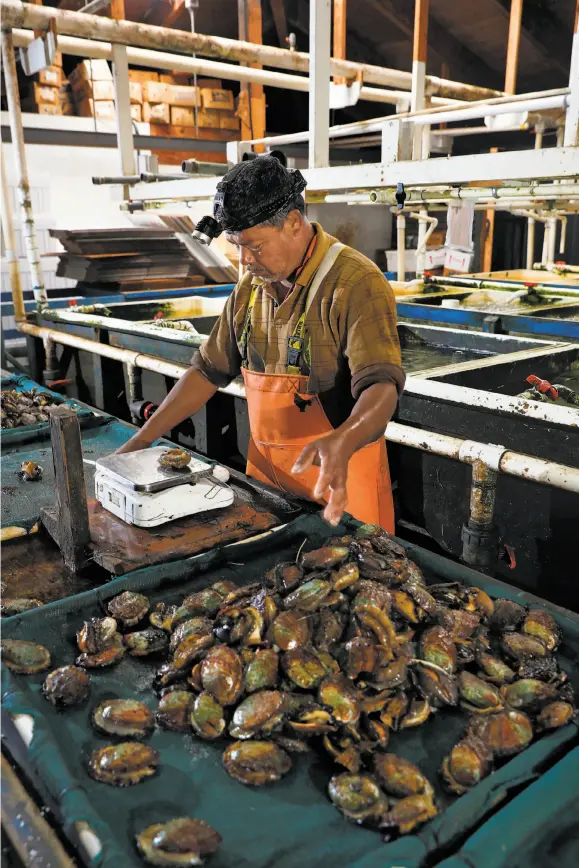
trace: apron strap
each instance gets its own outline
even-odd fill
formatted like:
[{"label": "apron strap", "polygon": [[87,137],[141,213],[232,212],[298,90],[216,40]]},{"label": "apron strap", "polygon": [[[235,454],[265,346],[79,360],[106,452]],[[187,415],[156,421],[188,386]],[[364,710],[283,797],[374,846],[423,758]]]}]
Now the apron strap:
[{"label": "apron strap", "polygon": [[247,362],[248,351],[247,349],[251,327],[251,318],[256,299],[258,286],[253,286],[251,291],[242,331],[240,338],[241,356],[242,366],[246,366]]},{"label": "apron strap", "polygon": [[304,310],[297,323],[294,332],[288,339],[286,370],[288,374],[301,375],[301,358],[304,350],[305,342],[304,336],[305,330],[305,320],[317,293],[320,287],[345,245],[340,242],[335,242],[326,252],[309,286]]}]

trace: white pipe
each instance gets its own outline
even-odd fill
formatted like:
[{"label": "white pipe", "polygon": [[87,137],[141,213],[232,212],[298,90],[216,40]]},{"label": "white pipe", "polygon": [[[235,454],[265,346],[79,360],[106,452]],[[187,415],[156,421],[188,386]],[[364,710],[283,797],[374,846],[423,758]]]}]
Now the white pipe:
[{"label": "white pipe", "polygon": [[432,124],[442,121],[446,122],[463,121],[505,114],[534,112],[566,107],[568,100],[566,94],[562,95],[521,100],[512,99],[507,102],[496,104],[475,103],[465,108],[454,109],[443,114],[443,109],[427,114],[418,114],[414,116],[408,115],[407,120],[415,125]]},{"label": "white pipe", "polygon": [[2,192],[2,228],[5,250],[5,257],[8,263],[15,320],[18,322],[26,319],[26,315],[23,297],[23,293],[17,251],[13,218],[5,167],[4,153],[0,153],[1,184]]},{"label": "white pipe", "polygon": [[[421,209],[421,212],[407,212],[409,216],[419,221],[419,230],[416,265],[416,276],[419,277],[424,273],[424,268],[426,245],[429,239],[439,222],[437,218],[429,215],[426,209]],[[431,223],[427,231],[426,227],[426,223]]]},{"label": "white pipe", "polygon": [[[257,69],[165,52],[128,46],[126,52],[129,63],[154,69],[163,69],[228,80],[257,84],[302,92],[310,92],[310,81],[309,77],[270,70]],[[58,40],[59,51],[74,56],[113,60],[113,49],[110,43],[68,36],[59,35]],[[359,99],[364,101],[396,105],[402,100],[407,100],[409,95],[406,91],[362,86]],[[32,32],[20,29],[13,30],[15,46],[25,47],[35,38]],[[443,106],[456,103],[456,100],[440,97],[432,97],[433,104]]]},{"label": "white pipe", "polygon": [[[189,370],[189,366],[172,363],[153,356],[96,342],[67,333],[23,322],[18,324],[18,331],[38,338],[73,347],[173,378],[178,379]],[[386,440],[469,463],[495,451],[489,444],[478,443],[390,422],[385,432]],[[498,470],[503,473],[579,493],[579,468],[570,467],[512,451],[504,451],[498,460]],[[572,412],[566,408],[547,408],[539,403],[534,414],[529,407],[529,402],[516,398],[508,398],[511,403],[518,401],[525,410],[521,415],[538,418],[546,418],[547,409],[556,417],[556,410]],[[409,384],[414,392],[421,391],[425,385],[436,393],[436,387],[449,389],[449,385],[425,380],[414,380],[410,377]],[[461,401],[468,404],[467,393],[482,394],[486,399],[503,397],[450,386],[450,393],[456,392]],[[243,386],[234,382],[219,391],[239,397],[245,397]]]},{"label": "white pipe", "polygon": [[1,42],[5,83],[12,143],[18,181],[17,186],[20,207],[22,231],[30,270],[34,298],[40,308],[46,307],[48,302],[44,281],[30,195],[30,187],[28,175],[17,74],[13,43],[11,33],[3,30],[1,34]]},{"label": "white pipe", "polygon": [[559,248],[559,253],[564,256],[566,244],[567,218],[565,215],[558,215],[558,218],[561,222],[561,232]]},{"label": "white pipe", "polygon": [[[32,30],[46,30],[53,21],[59,34],[92,38],[95,34],[111,42],[154,50],[168,48],[189,56],[194,54],[264,66],[280,67],[294,71],[309,72],[310,56],[306,53],[246,42],[122,20],[111,20],[105,17],[21,3],[17,0],[0,0],[3,28],[23,27]],[[365,82],[411,90],[412,73],[367,64],[331,58],[330,74],[353,80],[362,73]],[[441,93],[461,100],[500,95],[499,91],[451,81],[428,75],[426,81],[428,93]]]},{"label": "white pipe", "polygon": [[547,262],[552,264],[555,260],[557,225],[557,217],[555,214],[551,214],[549,218],[549,231],[547,251]]},{"label": "white pipe", "polygon": [[397,219],[397,275],[398,281],[405,281],[405,231],[406,225],[405,216],[402,214],[398,214]]},{"label": "white pipe", "polygon": [[[483,460],[479,456],[489,449],[489,445],[410,427],[396,422],[390,422],[386,430],[386,439],[392,442],[440,455],[472,465],[475,460]],[[543,459],[508,450],[502,451],[504,447],[497,447],[498,472],[577,493],[579,492],[579,468],[559,464]]]}]

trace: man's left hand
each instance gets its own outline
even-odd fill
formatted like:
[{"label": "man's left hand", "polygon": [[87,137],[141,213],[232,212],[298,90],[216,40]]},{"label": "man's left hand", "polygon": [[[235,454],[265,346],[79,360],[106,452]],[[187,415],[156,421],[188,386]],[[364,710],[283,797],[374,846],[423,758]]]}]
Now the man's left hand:
[{"label": "man's left hand", "polygon": [[314,498],[319,499],[327,499],[327,504],[323,512],[324,519],[334,527],[338,524],[346,507],[347,499],[346,485],[349,460],[354,451],[347,444],[344,434],[340,432],[335,432],[324,437],[319,438],[306,446],[292,468],[292,473],[299,475],[315,465],[320,465],[319,477],[314,490]]}]

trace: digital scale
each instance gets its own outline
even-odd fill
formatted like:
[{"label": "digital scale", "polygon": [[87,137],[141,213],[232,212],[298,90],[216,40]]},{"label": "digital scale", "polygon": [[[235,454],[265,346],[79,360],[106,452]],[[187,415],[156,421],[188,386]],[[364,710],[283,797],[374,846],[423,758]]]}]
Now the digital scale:
[{"label": "digital scale", "polygon": [[170,521],[210,510],[220,509],[232,505],[234,498],[234,492],[227,483],[230,474],[226,468],[206,462],[192,456],[190,464],[182,469],[173,469],[160,466],[158,462],[160,456],[168,451],[164,445],[119,455],[114,454],[100,459],[95,463],[95,494],[103,507],[127,523],[141,527],[154,527]]}]

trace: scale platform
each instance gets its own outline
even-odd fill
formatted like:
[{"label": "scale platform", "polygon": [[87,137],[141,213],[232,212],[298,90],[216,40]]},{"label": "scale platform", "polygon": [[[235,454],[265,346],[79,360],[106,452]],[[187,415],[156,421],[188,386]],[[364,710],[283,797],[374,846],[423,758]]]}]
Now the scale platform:
[{"label": "scale platform", "polygon": [[96,462],[95,475],[95,495],[104,508],[127,523],[141,527],[153,527],[184,517],[229,506],[234,502],[234,492],[227,484],[229,473],[226,468],[193,457],[187,467],[177,470],[160,466],[158,462],[161,455],[167,451],[167,447],[159,446],[120,455],[114,454],[100,459]]}]

